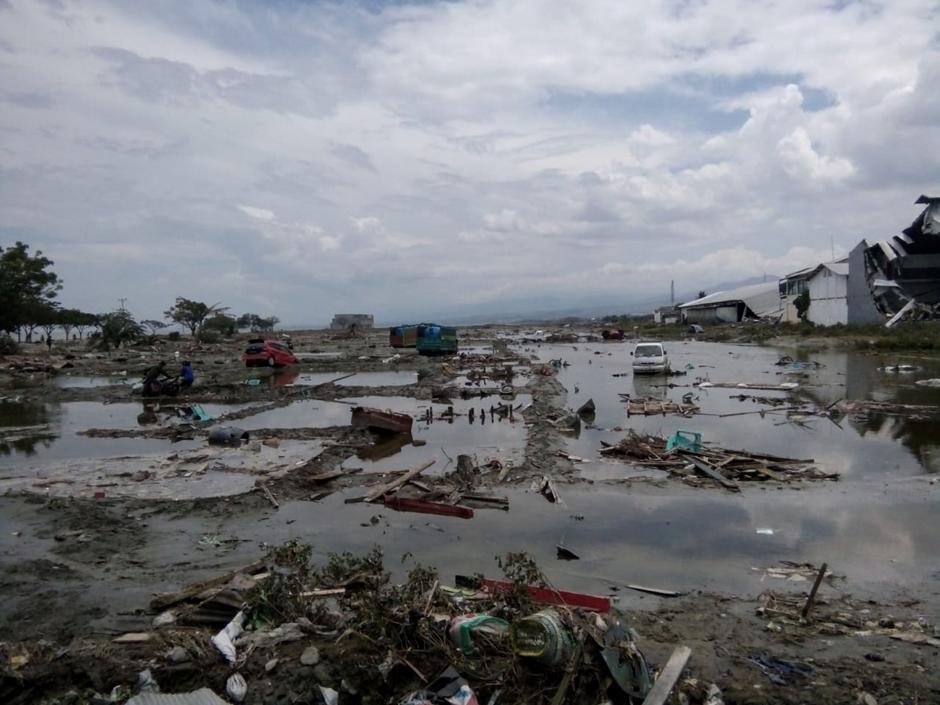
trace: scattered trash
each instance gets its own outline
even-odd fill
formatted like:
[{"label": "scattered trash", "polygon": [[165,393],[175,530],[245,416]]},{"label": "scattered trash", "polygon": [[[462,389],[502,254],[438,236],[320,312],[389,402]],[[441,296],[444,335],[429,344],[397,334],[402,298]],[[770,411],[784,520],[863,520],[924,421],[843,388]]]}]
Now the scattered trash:
[{"label": "scattered trash", "polygon": [[351,422],[354,427],[375,429],[385,431],[410,434],[412,429],[413,418],[407,414],[361,406],[353,407]]},{"label": "scattered trash", "polygon": [[774,535],[774,529],[770,528],[757,528],[754,532],[760,535]]},{"label": "scattered trash", "polygon": [[234,665],[236,661],[236,649],[234,645],[234,640],[242,633],[245,620],[245,612],[239,611],[231,621],[219,632],[211,639],[212,642],[223,656],[229,663]]},{"label": "scattered trash", "polygon": [[243,676],[238,673],[234,673],[227,679],[226,686],[226,694],[236,703],[242,703],[247,695],[248,686]]},{"label": "scattered trash", "polygon": [[[725,449],[701,444],[697,451],[679,447],[684,444],[694,446],[700,437],[675,434],[668,440],[657,436],[640,435],[631,430],[618,445],[604,445],[600,451],[601,455],[609,457],[613,456],[641,466],[662,469],[683,479],[685,483],[699,485],[700,479],[694,477],[694,472],[699,472],[731,489],[738,489],[733,481],[766,481],[787,482],[795,480],[838,480],[838,474],[824,472],[812,466],[813,459],[794,459],[742,450]],[[668,448],[669,440],[674,444],[674,449]]]},{"label": "scattered trash", "polygon": [[789,684],[788,678],[795,676],[806,677],[812,674],[814,670],[810,665],[800,662],[788,661],[764,654],[757,654],[749,657],[749,661],[756,664],[774,684],[784,686]]},{"label": "scattered trash", "polygon": [[338,705],[339,701],[339,693],[334,689],[319,685],[318,687],[324,701],[324,705]]},{"label": "scattered trash", "polygon": [[431,682],[422,690],[410,693],[400,700],[398,705],[479,705],[478,700],[466,681],[452,667],[447,669]]},{"label": "scattered trash", "polygon": [[579,407],[576,413],[580,417],[584,419],[594,419],[596,412],[596,407],[593,399],[590,399]]},{"label": "scattered trash", "polygon": [[224,426],[211,429],[208,435],[208,440],[209,444],[236,447],[240,446],[243,442],[247,442],[250,438],[249,432],[234,426]]},{"label": "scattered trash", "polygon": [[570,630],[556,610],[548,609],[520,619],[513,623],[510,633],[514,649],[521,656],[536,659],[549,666],[557,666],[569,662],[575,646],[574,638]]},{"label": "scattered trash", "polygon": [[505,638],[509,630],[509,623],[503,619],[484,614],[473,614],[455,617],[451,620],[448,629],[448,633],[452,642],[463,654],[468,655],[472,654],[476,651],[474,642],[482,640],[485,642],[500,641]]},{"label": "scattered trash", "polygon": [[677,449],[686,450],[696,453],[701,452],[702,442],[702,433],[678,430],[667,438],[665,449],[667,453]]},{"label": "scattered trash", "polygon": [[176,694],[143,693],[130,698],[124,705],[228,705],[225,701],[208,688],[202,688],[188,693]]},{"label": "scattered trash", "polygon": [[578,560],[581,558],[576,553],[565,547],[559,544],[556,548],[557,558],[563,560]]}]

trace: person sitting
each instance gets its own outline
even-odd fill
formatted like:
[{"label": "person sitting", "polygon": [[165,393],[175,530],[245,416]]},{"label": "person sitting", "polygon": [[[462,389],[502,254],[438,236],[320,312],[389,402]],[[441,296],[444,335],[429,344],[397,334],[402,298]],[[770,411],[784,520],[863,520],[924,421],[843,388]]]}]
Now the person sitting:
[{"label": "person sitting", "polygon": [[182,362],[179,376],[180,378],[180,386],[183,388],[191,387],[194,383],[195,375],[190,361],[187,360]]}]

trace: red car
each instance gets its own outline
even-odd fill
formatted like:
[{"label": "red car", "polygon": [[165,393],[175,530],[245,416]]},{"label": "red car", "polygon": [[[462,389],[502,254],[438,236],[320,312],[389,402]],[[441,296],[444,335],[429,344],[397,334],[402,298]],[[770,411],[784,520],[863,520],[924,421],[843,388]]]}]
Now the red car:
[{"label": "red car", "polygon": [[281,367],[287,365],[297,364],[298,360],[287,346],[278,342],[261,339],[254,339],[249,341],[249,345],[241,359],[246,363],[246,367],[260,366]]}]

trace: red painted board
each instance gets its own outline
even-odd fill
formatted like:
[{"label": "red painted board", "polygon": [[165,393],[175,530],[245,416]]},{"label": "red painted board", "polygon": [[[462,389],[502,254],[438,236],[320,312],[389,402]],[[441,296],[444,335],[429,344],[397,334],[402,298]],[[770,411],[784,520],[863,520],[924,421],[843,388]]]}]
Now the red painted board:
[{"label": "red painted board", "polygon": [[383,504],[387,507],[398,511],[402,511],[451,516],[467,519],[474,518],[474,512],[472,508],[466,506],[445,504],[412,498],[405,498],[390,494],[383,497]]}]

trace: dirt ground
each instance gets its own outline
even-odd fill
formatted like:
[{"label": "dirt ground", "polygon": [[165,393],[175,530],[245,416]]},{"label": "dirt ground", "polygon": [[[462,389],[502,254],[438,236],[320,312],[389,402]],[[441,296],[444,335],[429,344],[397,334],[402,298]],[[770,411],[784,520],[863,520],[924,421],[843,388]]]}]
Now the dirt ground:
[{"label": "dirt ground", "polygon": [[[266,443],[258,453],[291,448],[290,443],[317,443],[318,454],[296,460],[286,449],[281,472],[245,470],[251,488],[229,494],[172,499],[143,496],[134,489],[156,478],[172,490],[173,480],[158,474],[188,454],[206,453],[208,428],[221,422],[232,424],[301,401],[332,402],[365,397],[453,400],[459,413],[477,403],[460,397],[478,395],[480,412],[491,425],[502,423],[489,408],[506,403],[526,438],[516,461],[476,465],[468,478],[455,465],[419,479],[442,497],[475,494],[518,497],[549,477],[562,492],[588,486],[565,444],[569,397],[558,377],[520,351],[532,329],[494,326],[460,330],[465,359],[427,357],[388,347],[386,330],[345,337],[326,331],[291,332],[301,363],[287,375],[266,369],[246,370],[239,358],[245,339],[212,345],[165,341],[108,355],[88,353],[78,342],[57,346],[50,356],[40,347],[13,361],[0,362],[1,395],[26,405],[104,402],[106,406],[142,403],[138,394],[120,379],[134,380],[159,360],[191,359],[198,383],[174,399],[159,399],[159,415],[188,404],[233,406],[211,422],[105,425],[81,429],[79,439],[174,442],[158,461],[107,460],[128,470],[96,492],[53,474],[40,483],[8,462],[1,473],[13,483],[0,498],[0,703],[120,702],[133,691],[139,673],[148,668],[164,692],[182,692],[206,686],[223,695],[231,669],[208,640],[219,626],[200,625],[153,627],[152,595],[177,590],[263,558],[262,537],[279,535],[266,528],[297,506],[309,512],[337,497],[356,500],[395,475],[344,471],[376,445],[375,435],[344,420],[326,425],[253,428],[250,443]],[[693,654],[671,702],[704,702],[704,684],[717,684],[725,703],[838,703],[923,704],[940,702],[940,641],[937,591],[924,595],[897,585],[877,593],[857,589],[850,580],[826,579],[808,620],[798,619],[814,572],[804,568],[800,584],[745,595],[697,589],[672,598],[641,594],[606,582],[596,592],[634,593],[621,607],[624,621],[639,634],[638,644],[653,668],[661,669],[675,646],[688,645]],[[368,647],[303,624],[303,638],[255,650],[238,668],[249,685],[247,703],[322,703],[320,685],[338,690],[341,703],[393,703],[422,684],[415,671],[432,677],[453,653],[414,654],[411,668],[397,668],[387,681],[363,670]],[[382,546],[385,515],[368,518],[362,503],[339,504],[310,539],[324,553],[352,525],[376,524],[375,543]],[[406,384],[296,383],[299,374],[416,373]],[[662,479],[619,484],[615,490],[634,497],[661,491],[713,492]],[[549,702],[565,672],[559,668],[540,675],[544,689],[512,701],[505,696],[493,702]],[[67,377],[114,378],[118,383],[95,386],[64,386],[55,382]],[[804,673],[777,672],[760,656],[808,666]],[[483,702],[498,690],[497,684],[468,677]],[[93,458],[62,469],[77,474],[107,462]],[[472,369],[486,371],[481,380],[468,386],[454,379]],[[570,342],[569,329],[545,327],[542,335]],[[481,389],[495,391],[507,383],[514,385],[513,394],[479,396]],[[122,633],[149,633],[139,642],[114,642]],[[199,552],[181,552],[180,545],[202,536]],[[320,650],[316,664],[300,657],[311,644]],[[507,364],[527,369],[523,375],[505,375]],[[577,684],[568,701],[581,702]],[[58,372],[29,371],[52,364]],[[197,455],[192,467],[214,459]],[[477,505],[478,523],[488,510]],[[386,565],[397,579],[403,570]]]}]

